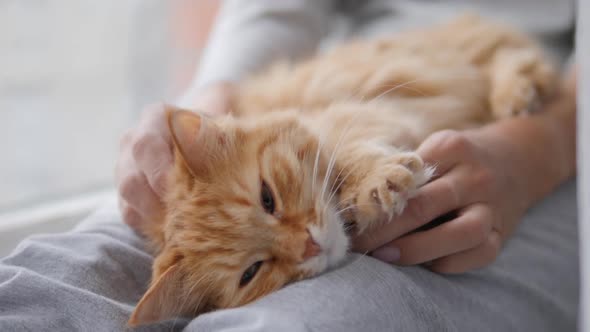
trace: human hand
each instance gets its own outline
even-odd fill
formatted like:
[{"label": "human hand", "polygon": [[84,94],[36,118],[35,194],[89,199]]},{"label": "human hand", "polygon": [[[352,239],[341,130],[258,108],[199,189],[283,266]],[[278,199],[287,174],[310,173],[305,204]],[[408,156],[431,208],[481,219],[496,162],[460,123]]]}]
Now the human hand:
[{"label": "human hand", "polygon": [[[119,197],[119,205],[123,219],[126,223],[138,232],[144,224],[160,219],[163,212],[162,198],[165,192],[167,175],[173,164],[173,150],[172,139],[167,126],[166,115],[167,111],[177,107],[163,104],[156,104],[145,108],[138,125],[125,133],[121,141],[119,156],[115,171]],[[227,113],[229,109],[229,103],[233,89],[232,84],[223,82],[212,85],[201,91],[190,92],[183,97],[181,103],[195,109],[211,115]]]},{"label": "human hand", "polygon": [[[425,264],[433,271],[443,273],[460,273],[485,266],[493,262],[500,252],[503,243],[517,225],[531,203],[524,182],[519,180],[522,162],[509,142],[504,140],[490,140],[486,131],[473,130],[464,132],[446,131],[438,132],[426,139],[417,151],[427,164],[436,165],[436,178],[419,189],[417,196],[411,200],[403,214],[394,220],[353,240],[355,250],[363,252],[374,250],[372,256],[381,260],[401,265]],[[424,231],[410,232],[449,212],[456,212],[451,220]]]},{"label": "human hand", "polygon": [[[478,128],[461,132],[445,131],[434,133],[422,143],[416,152],[428,163],[437,167],[436,178],[419,189],[417,196],[409,201],[406,209],[400,217],[353,240],[353,247],[360,252],[372,251],[375,258],[402,265],[425,264],[433,271],[443,273],[459,273],[486,266],[495,260],[507,238],[512,234],[528,208],[551,192],[560,184],[576,172],[576,72],[573,68],[565,77],[556,96],[544,106],[544,110],[537,115],[509,119]],[[425,230],[420,228],[433,220],[454,211],[450,221]]]}]

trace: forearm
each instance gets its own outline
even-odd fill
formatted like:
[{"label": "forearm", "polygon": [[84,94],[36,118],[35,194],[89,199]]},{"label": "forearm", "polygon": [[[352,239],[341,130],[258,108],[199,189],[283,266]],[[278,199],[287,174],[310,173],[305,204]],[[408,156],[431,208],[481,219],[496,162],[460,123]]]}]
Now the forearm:
[{"label": "forearm", "polygon": [[513,178],[514,190],[522,190],[521,194],[523,207],[527,208],[542,198],[575,173],[576,163],[576,128],[575,75],[565,83],[559,96],[546,106],[542,113],[528,117],[501,121],[470,133],[476,135],[484,142],[488,142],[490,147],[499,146],[509,157],[511,164],[503,166],[506,170],[510,170]]}]

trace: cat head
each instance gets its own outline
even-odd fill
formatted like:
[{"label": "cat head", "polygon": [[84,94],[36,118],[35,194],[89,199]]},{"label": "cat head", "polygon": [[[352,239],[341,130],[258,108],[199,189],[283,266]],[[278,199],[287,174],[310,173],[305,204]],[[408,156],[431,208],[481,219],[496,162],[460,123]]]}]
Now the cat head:
[{"label": "cat head", "polygon": [[132,326],[182,316],[193,316],[212,309],[233,307],[245,304],[282,287],[291,282],[316,275],[335,265],[343,259],[349,244],[344,228],[328,198],[333,182],[325,176],[330,156],[318,151],[318,139],[302,126],[295,115],[289,112],[268,114],[257,119],[236,119],[230,116],[214,119],[186,111],[171,111],[168,115],[169,127],[174,140],[176,160],[165,199],[167,210],[161,251],[154,263],[152,285],[139,303],[129,322]]}]

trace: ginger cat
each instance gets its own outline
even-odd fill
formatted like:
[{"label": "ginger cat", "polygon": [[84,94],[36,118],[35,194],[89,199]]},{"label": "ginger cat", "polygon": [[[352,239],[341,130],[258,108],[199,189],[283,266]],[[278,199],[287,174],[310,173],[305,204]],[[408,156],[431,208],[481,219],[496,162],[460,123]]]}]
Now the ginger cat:
[{"label": "ginger cat", "polygon": [[169,112],[169,126],[174,139],[176,160],[165,201],[167,210],[164,218],[144,230],[156,249],[152,283],[130,319],[129,325],[145,324],[179,316],[193,316],[206,311],[243,305],[297,280],[314,276],[341,262],[350,246],[347,231],[360,233],[373,225],[390,220],[401,213],[414,191],[429,180],[434,172],[412,151],[431,133],[444,129],[461,129],[480,126],[495,120],[527,113],[533,105],[550,94],[556,79],[553,68],[531,40],[517,32],[474,16],[463,16],[449,23],[418,31],[411,31],[386,40],[352,42],[296,65],[282,64],[239,84],[232,105],[232,115],[213,119],[186,111]]}]

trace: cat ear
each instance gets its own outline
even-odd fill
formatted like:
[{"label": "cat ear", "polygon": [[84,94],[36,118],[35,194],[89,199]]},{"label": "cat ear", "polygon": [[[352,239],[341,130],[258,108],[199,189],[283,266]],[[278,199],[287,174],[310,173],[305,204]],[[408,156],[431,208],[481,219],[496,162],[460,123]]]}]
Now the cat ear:
[{"label": "cat ear", "polygon": [[170,267],[160,276],[156,282],[152,284],[139,302],[131,316],[127,324],[131,327],[152,323],[176,317],[183,314],[175,311],[180,309],[177,302],[180,295],[179,293],[181,289],[179,282],[178,264],[175,264]]},{"label": "cat ear", "polygon": [[200,175],[207,171],[212,155],[223,151],[223,146],[227,144],[227,138],[220,128],[203,116],[189,111],[179,110],[172,110],[168,112],[168,125],[176,148],[189,170],[193,176]]}]

